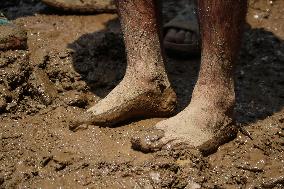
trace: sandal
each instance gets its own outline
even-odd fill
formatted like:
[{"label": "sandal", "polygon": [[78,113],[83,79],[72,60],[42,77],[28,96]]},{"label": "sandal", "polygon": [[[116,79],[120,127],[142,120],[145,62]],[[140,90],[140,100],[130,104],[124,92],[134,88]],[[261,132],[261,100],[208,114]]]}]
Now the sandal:
[{"label": "sandal", "polygon": [[164,25],[164,34],[165,32],[163,43],[164,41],[164,47],[166,51],[170,56],[171,54],[178,55],[186,56],[191,55],[199,55],[201,51],[200,38],[199,29],[199,25],[196,10],[196,8],[194,4],[190,4],[192,5],[187,5],[187,7],[183,10],[174,18],[170,21]]},{"label": "sandal", "polygon": [[[200,43],[199,26],[196,11],[196,7],[194,3],[190,5],[186,5],[186,8],[179,13],[176,17],[166,24],[164,26],[164,34],[165,32],[164,41],[164,46],[166,51],[169,55],[173,54],[174,55],[181,56],[196,55],[201,53]],[[111,12],[115,12],[116,8],[113,0],[41,0],[48,5],[65,10],[76,12],[86,13],[90,13],[94,12],[96,13]]]},{"label": "sandal", "polygon": [[26,49],[27,47],[27,35],[26,31],[25,31],[19,27],[13,24],[1,13],[0,14],[0,51],[10,50],[14,49]]},{"label": "sandal", "polygon": [[109,13],[116,12],[116,8],[115,5],[114,0],[42,0],[42,2],[52,7],[59,8],[57,9],[62,9],[66,11],[78,12],[83,13],[104,13],[108,12]]}]

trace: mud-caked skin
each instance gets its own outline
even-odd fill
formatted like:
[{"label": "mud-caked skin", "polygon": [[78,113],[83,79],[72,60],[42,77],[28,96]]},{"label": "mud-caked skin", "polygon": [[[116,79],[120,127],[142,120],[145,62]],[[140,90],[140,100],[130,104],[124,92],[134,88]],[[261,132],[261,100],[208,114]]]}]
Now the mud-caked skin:
[{"label": "mud-caked skin", "polygon": [[[246,0],[222,0],[215,2],[204,0],[199,0],[198,4],[202,45],[201,65],[198,80],[193,92],[191,102],[182,112],[171,118],[160,122],[154,126],[153,131],[143,135],[134,137],[132,141],[133,148],[145,152],[149,152],[181,144],[191,147],[200,149],[205,154],[211,153],[224,143],[236,136],[237,130],[236,126],[234,126],[233,109],[235,103],[234,82],[233,76],[235,60],[240,46],[239,42],[242,32],[242,27],[244,23],[247,4]],[[155,116],[165,115],[173,111],[174,93],[171,89],[165,70],[164,65],[163,53],[161,49],[159,28],[160,24],[159,15],[159,6],[158,1],[150,0],[135,0],[131,1],[123,0],[117,0],[116,2],[124,35],[127,52],[128,64],[125,77],[119,85],[104,99],[88,111],[89,115],[85,122],[93,122],[101,124],[114,124],[139,116]],[[163,104],[162,108],[158,108]]]}]

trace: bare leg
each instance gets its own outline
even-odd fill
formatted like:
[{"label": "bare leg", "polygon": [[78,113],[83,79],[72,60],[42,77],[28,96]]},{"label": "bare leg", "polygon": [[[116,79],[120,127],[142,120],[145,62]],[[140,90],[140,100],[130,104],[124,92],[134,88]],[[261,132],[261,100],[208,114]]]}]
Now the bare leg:
[{"label": "bare leg", "polygon": [[235,101],[234,84],[233,75],[235,62],[239,47],[242,32],[242,28],[245,20],[246,8],[247,4],[246,0],[221,0],[215,1],[203,0],[199,0],[199,13],[202,42],[202,51],[201,66],[198,80],[193,93],[190,105],[184,110],[177,115],[167,120],[158,123],[156,127],[160,132],[154,133],[139,137],[133,139],[132,143],[134,148],[146,151],[158,150],[166,144],[172,144],[185,143],[198,148],[205,153],[209,153],[225,142],[236,135],[237,129],[234,125],[232,114]]},{"label": "bare leg", "polygon": [[171,88],[165,71],[162,51],[160,45],[159,24],[156,12],[158,8],[157,1],[151,0],[118,0],[116,1],[124,36],[127,52],[127,58],[128,64],[125,77],[117,87],[104,99],[88,110],[88,115],[84,118],[79,118],[84,122],[91,122],[102,125],[112,125],[130,118],[137,117],[162,117],[171,115],[175,109],[176,97],[174,92]]}]

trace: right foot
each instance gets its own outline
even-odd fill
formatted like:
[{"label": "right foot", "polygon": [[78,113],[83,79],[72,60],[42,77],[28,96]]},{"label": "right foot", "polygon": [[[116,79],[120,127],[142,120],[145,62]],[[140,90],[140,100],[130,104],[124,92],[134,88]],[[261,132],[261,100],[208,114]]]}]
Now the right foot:
[{"label": "right foot", "polygon": [[113,89],[107,96],[92,107],[86,112],[84,116],[79,117],[79,121],[75,123],[78,126],[85,123],[91,124],[92,123],[99,125],[105,126],[105,125],[109,126],[125,121],[129,119],[137,118],[156,117],[165,117],[169,116],[174,113],[175,108],[176,104],[176,97],[175,93],[169,85],[159,81],[158,79],[150,81],[142,81],[142,78],[135,78],[125,77],[118,86]]}]

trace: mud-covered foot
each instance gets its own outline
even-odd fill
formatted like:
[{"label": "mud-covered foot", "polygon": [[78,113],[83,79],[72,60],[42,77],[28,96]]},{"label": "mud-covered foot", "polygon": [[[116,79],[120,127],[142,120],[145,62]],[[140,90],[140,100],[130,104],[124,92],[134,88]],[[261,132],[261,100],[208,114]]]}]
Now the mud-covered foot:
[{"label": "mud-covered foot", "polygon": [[92,123],[98,125],[107,126],[111,126],[124,121],[135,118],[160,117],[165,117],[170,115],[174,112],[176,104],[176,96],[174,91],[168,86],[162,83],[157,80],[149,81],[143,81],[143,79],[138,79],[126,77],[122,81],[118,86],[111,91],[107,96],[92,107],[82,116],[78,117],[78,121],[74,124],[79,125],[85,123]]},{"label": "mud-covered foot", "polygon": [[12,23],[0,13],[0,49],[1,51],[6,50],[22,49],[26,49],[27,47],[27,36],[26,31],[25,31],[18,26]]},{"label": "mud-covered foot", "polygon": [[126,73],[123,79],[118,86],[113,89],[105,98],[89,109],[85,115],[79,118],[81,123],[93,123],[97,125],[110,126],[132,119],[151,117],[165,117],[170,115],[174,112],[176,101],[176,96],[170,85],[164,66],[164,60],[160,42],[159,29],[155,11],[156,2],[152,1],[147,2],[136,0],[135,2],[129,1],[116,1],[120,17],[121,24],[124,35],[124,40],[127,50],[127,64]]},{"label": "mud-covered foot", "polygon": [[57,9],[62,9],[67,11],[71,11],[85,13],[91,13],[110,12],[116,12],[116,8],[114,2],[114,0],[42,0],[42,2],[52,7],[59,8]]},{"label": "mud-covered foot", "polygon": [[230,140],[236,136],[238,130],[234,125],[232,119],[217,109],[211,108],[202,107],[202,105],[196,104],[191,104],[184,110],[175,116],[169,119],[160,122],[155,126],[153,130],[144,133],[139,136],[132,138],[132,147],[135,149],[146,153],[156,151],[163,149],[170,149],[175,146],[184,145],[190,148],[196,148],[200,150],[203,154],[209,154],[215,151],[221,145]]}]

